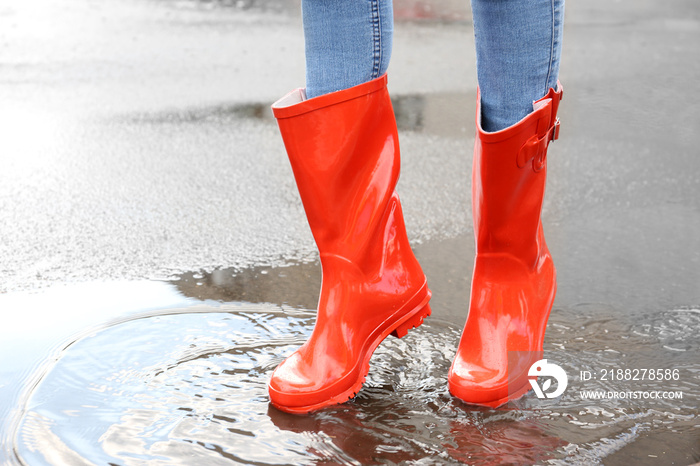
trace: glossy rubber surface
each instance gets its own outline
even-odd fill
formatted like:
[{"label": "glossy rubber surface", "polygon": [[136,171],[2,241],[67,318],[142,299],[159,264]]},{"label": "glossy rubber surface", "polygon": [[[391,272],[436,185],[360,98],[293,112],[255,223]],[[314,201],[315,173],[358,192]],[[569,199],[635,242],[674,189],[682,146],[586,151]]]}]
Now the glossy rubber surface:
[{"label": "glossy rubber surface", "polygon": [[557,92],[551,88],[547,95],[535,103],[533,112],[515,125],[498,132],[486,133],[480,127],[480,105],[477,101],[477,132],[472,177],[472,200],[476,245],[476,254],[468,316],[455,358],[448,374],[449,389],[452,394],[466,402],[496,407],[521,396],[530,389],[527,374],[530,365],[540,359],[547,320],[556,294],[556,273],[544,236],[541,219],[541,212],[546,180],[546,155],[549,142],[558,137],[559,123],[555,115],[563,92],[559,84]]},{"label": "glossy rubber surface", "polygon": [[315,327],[308,341],[278,366],[272,375],[268,386],[271,403],[281,410],[293,413],[303,413],[346,401],[358,392],[367,373],[372,352],[387,335],[403,336],[409,328],[418,326],[430,312],[428,304],[430,296],[425,277],[410,247],[407,237],[400,202],[395,190],[400,168],[398,138],[392,106],[384,77],[343,91],[305,100],[302,89],[294,91],[272,105],[278,122],[311,230],[319,250],[323,275]]}]

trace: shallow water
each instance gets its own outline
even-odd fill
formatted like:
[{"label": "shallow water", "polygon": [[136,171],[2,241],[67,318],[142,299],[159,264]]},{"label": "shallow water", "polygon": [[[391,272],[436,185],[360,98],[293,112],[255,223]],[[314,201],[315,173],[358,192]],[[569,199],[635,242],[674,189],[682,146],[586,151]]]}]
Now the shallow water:
[{"label": "shallow water", "polygon": [[[119,318],[85,332],[67,344],[26,395],[11,436],[14,460],[24,464],[393,464],[439,464],[462,463],[491,464],[617,463],[615,453],[634,446],[624,459],[646,463],[687,464],[700,460],[697,401],[700,394],[697,330],[700,326],[700,309],[676,309],[628,320],[594,317],[609,310],[586,304],[569,309],[554,309],[548,327],[545,356],[557,362],[570,376],[569,387],[560,400],[538,400],[532,393],[499,409],[474,408],[448,395],[446,374],[462,329],[452,323],[432,318],[402,339],[388,338],[375,353],[365,387],[353,401],[303,417],[281,413],[267,403],[266,382],[273,368],[311,333],[315,313],[284,305],[245,303],[209,303],[155,311]],[[574,375],[586,368],[621,367],[678,368],[682,377],[664,383],[663,390],[682,390],[683,400],[580,400],[577,388],[599,388],[602,382],[585,385]],[[668,442],[662,453],[653,445],[658,440]],[[648,383],[650,390],[660,386]]]}]

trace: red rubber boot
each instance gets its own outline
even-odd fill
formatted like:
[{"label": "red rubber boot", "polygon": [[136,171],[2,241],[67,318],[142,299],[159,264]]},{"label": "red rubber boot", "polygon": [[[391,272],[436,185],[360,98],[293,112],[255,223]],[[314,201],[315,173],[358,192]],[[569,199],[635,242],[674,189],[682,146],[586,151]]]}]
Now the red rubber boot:
[{"label": "red rubber boot", "polygon": [[311,230],[319,250],[323,276],[315,327],[307,342],[278,366],[272,375],[268,388],[272,404],[281,410],[292,413],[304,413],[347,401],[358,392],[369,369],[369,359],[381,341],[390,334],[401,337],[412,327],[417,327],[431,311],[428,303],[430,295],[425,276],[410,247],[407,237],[400,202],[395,190],[399,174],[399,151],[397,130],[385,76],[352,88],[306,100],[302,89],[295,90],[275,103],[272,108],[280,129]]},{"label": "red rubber boot", "polygon": [[529,390],[528,368],[541,357],[546,325],[556,292],[556,273],[543,233],[541,213],[546,177],[546,155],[549,142],[558,138],[559,122],[556,116],[563,89],[558,85],[558,91],[551,89],[546,96],[534,103],[534,111],[515,125],[497,132],[487,133],[480,128],[480,97],[477,101],[477,130],[472,177],[472,201],[476,248],[469,313],[456,355],[448,375],[449,390],[455,396],[469,403],[496,407],[521,396]]}]

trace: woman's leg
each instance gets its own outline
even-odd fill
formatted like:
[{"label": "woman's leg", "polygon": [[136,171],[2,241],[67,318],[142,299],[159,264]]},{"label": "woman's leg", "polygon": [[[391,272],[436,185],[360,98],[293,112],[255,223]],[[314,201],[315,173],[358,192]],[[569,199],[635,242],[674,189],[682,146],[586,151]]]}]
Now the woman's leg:
[{"label": "woman's leg", "polygon": [[348,400],[360,390],[368,370],[371,356],[378,344],[390,334],[402,338],[410,328],[419,326],[430,313],[430,295],[425,276],[410,247],[399,199],[395,192],[400,166],[398,133],[384,75],[390,57],[392,24],[390,0],[302,0],[307,58],[307,90],[295,89],[272,106],[279,125],[311,231],[318,247],[323,275],[314,329],[307,342],[278,366],[271,376],[268,386],[272,405],[291,413],[305,413]]},{"label": "woman's leg", "polygon": [[556,85],[561,47],[563,0],[472,0],[477,51],[477,63],[480,97],[477,103],[477,123],[472,174],[472,204],[476,249],[468,317],[457,351],[448,375],[449,392],[467,402],[496,407],[525,394],[531,387],[528,377],[536,362],[541,360],[546,326],[556,293],[556,271],[545,240],[541,214],[546,181],[548,145],[558,137],[559,123],[557,115],[563,89]]},{"label": "woman's leg", "polygon": [[302,0],[302,7],[306,60],[306,96],[310,98],[359,85],[383,75],[387,71],[392,49],[393,25],[392,0]]},{"label": "woman's leg", "polygon": [[532,103],[546,94],[549,88],[556,88],[559,70],[563,32],[564,0],[471,0],[475,34],[478,81],[481,95],[482,127],[485,131],[491,132],[506,129],[533,111]]}]

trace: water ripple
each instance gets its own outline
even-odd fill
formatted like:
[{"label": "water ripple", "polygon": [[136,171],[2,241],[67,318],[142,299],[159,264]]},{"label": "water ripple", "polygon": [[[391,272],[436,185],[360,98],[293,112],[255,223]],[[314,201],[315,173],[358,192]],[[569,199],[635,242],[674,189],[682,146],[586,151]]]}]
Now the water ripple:
[{"label": "water ripple", "polygon": [[547,335],[546,352],[571,375],[585,367],[609,367],[624,360],[686,370],[693,376],[671,383],[668,388],[684,390],[685,399],[655,402],[628,400],[582,400],[570,389],[554,404],[544,404],[532,394],[496,410],[465,405],[448,394],[446,375],[462,330],[449,323],[432,319],[402,339],[388,338],[374,354],[365,386],[353,401],[307,416],[290,416],[269,406],[266,383],[273,368],[310,335],[314,313],[263,305],[238,305],[150,315],[114,323],[94,331],[67,345],[60,357],[29,395],[13,439],[16,459],[25,464],[164,464],[374,464],[379,462],[414,464],[535,464],[595,464],[649,433],[669,432],[697,438],[699,388],[697,355],[700,314],[695,308],[665,311],[636,322],[590,317],[596,305],[554,310]]}]

